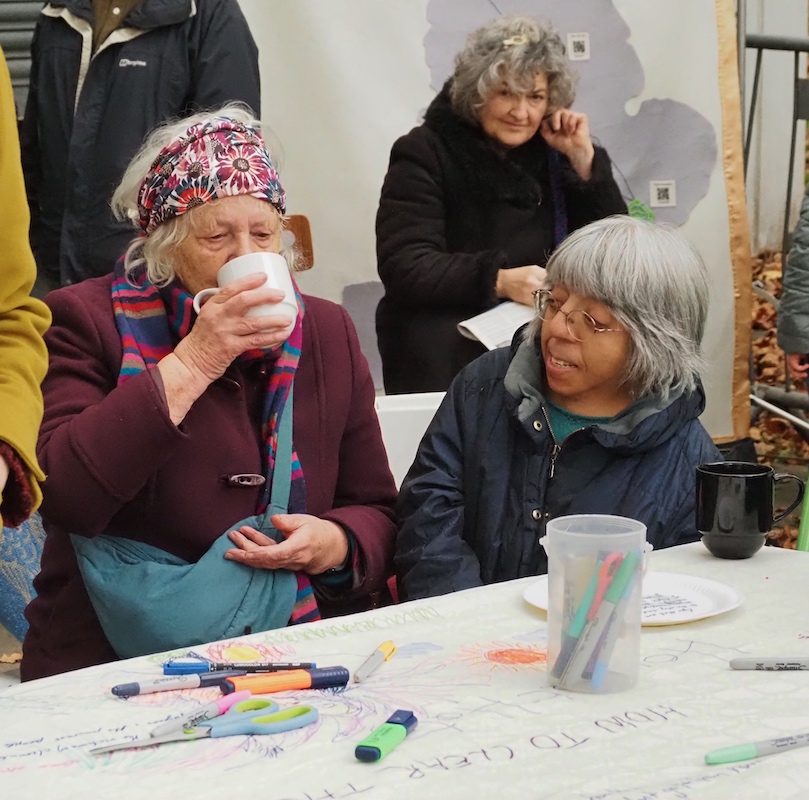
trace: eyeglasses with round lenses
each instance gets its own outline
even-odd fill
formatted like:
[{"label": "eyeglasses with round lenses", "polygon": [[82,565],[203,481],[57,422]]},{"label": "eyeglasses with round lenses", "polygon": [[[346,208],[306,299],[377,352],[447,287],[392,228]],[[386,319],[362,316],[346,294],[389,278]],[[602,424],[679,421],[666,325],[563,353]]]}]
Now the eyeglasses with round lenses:
[{"label": "eyeglasses with round lenses", "polygon": [[609,332],[626,332],[622,329],[608,328],[601,325],[589,314],[585,311],[576,309],[566,312],[561,309],[562,303],[554,297],[549,290],[535,290],[533,294],[536,313],[543,321],[551,321],[560,311],[565,317],[566,327],[570,336],[579,342],[583,342],[595,334]]}]

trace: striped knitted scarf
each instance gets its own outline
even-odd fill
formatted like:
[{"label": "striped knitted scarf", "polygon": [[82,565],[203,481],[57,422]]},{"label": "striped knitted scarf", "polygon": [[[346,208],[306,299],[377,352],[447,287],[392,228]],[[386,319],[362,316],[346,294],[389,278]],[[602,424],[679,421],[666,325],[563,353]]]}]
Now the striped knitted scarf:
[{"label": "striped knitted scarf", "polygon": [[[116,266],[111,294],[116,324],[122,341],[123,356],[118,385],[146,369],[152,368],[164,357],[172,352],[177,342],[188,334],[196,318],[193,308],[193,298],[175,281],[165,287],[157,288],[142,273],[131,282],[124,273],[123,259]],[[301,353],[304,305],[296,287],[299,311],[294,329],[276,357],[262,350],[247,351],[238,358],[243,363],[262,359],[273,360],[273,366],[268,381],[263,413],[262,439],[265,443],[263,458],[265,484],[255,513],[264,513],[268,506],[278,444],[278,424],[287,402]],[[297,572],[298,590],[290,624],[313,621],[320,617],[309,578],[304,572]],[[291,483],[288,513],[306,513],[306,492],[303,470],[293,446],[291,465]]]}]

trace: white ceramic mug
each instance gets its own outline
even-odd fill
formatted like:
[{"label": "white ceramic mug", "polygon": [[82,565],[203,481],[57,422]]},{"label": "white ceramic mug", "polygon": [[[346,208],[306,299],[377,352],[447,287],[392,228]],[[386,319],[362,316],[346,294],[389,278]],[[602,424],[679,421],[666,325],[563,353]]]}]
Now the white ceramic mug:
[{"label": "white ceramic mug", "polygon": [[298,308],[289,268],[285,258],[279,254],[261,251],[247,254],[233,259],[220,268],[217,274],[217,287],[202,290],[195,295],[193,303],[195,311],[199,313],[202,300],[215,294],[235,281],[255,273],[263,273],[267,276],[264,288],[274,288],[284,293],[284,299],[277,303],[264,304],[251,308],[246,315],[251,317],[281,315],[290,317],[291,323],[286,334],[292,333],[297,316]]}]

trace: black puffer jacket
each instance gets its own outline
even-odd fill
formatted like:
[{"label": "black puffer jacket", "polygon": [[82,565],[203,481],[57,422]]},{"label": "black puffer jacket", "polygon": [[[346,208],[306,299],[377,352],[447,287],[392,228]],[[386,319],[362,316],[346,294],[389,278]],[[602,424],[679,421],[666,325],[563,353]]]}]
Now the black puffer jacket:
[{"label": "black puffer jacket", "polygon": [[398,508],[401,524],[397,539],[395,562],[400,595],[405,599],[443,594],[494,582],[546,573],[548,561],[539,540],[544,534],[547,519],[567,514],[614,514],[639,520],[647,526],[647,539],[657,549],[698,540],[695,524],[695,466],[723,458],[698,418],[706,405],[702,387],[667,401],[653,395],[639,399],[609,422],[574,431],[557,448],[548,426],[543,394],[544,364],[534,343],[519,343],[519,334],[511,348],[492,351],[465,368],[457,377],[420,444],[416,459],[402,485]]},{"label": "black puffer jacket", "polygon": [[93,0],[69,0],[47,4],[40,15],[33,40],[31,86],[22,129],[23,161],[32,216],[31,240],[40,272],[65,284],[109,273],[135,234],[131,224],[114,220],[109,207],[111,196],[131,158],[156,124],[200,109],[217,107],[238,99],[260,113],[260,93],[257,49],[237,0],[140,0],[118,29],[92,54]]},{"label": "black puffer jacket", "polygon": [[[554,213],[548,169],[548,148],[540,134],[504,156],[493,148],[479,127],[469,125],[451,109],[447,85],[428,108],[424,123],[394,143],[376,221],[378,271],[386,290],[375,315],[386,393],[444,391],[462,367],[485,351],[482,346],[461,336],[456,327],[458,322],[496,305],[494,289],[498,269],[533,264],[544,266],[554,246]],[[590,181],[581,180],[563,156],[558,157],[568,232],[608,215],[627,212],[605,151],[597,147]]]}]

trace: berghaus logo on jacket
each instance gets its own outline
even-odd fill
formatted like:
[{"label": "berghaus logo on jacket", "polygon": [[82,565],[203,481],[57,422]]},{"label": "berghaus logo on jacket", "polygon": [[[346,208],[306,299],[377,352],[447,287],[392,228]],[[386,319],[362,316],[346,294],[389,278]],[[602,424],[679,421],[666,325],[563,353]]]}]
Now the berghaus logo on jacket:
[{"label": "berghaus logo on jacket", "polygon": [[146,67],[148,62],[141,60],[134,60],[126,58],[120,58],[118,66],[121,67]]}]

